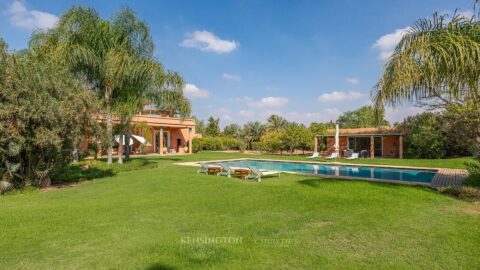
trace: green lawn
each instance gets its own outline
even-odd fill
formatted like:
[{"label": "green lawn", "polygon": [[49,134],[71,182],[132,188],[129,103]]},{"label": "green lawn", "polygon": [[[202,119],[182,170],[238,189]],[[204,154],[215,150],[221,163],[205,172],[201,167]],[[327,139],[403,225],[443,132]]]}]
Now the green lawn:
[{"label": "green lawn", "polygon": [[[0,269],[189,269],[193,268],[214,269],[339,269],[480,269],[480,204],[461,201],[438,193],[428,188],[355,181],[334,180],[284,174],[279,178],[265,178],[262,183],[195,174],[196,168],[173,165],[174,162],[241,157],[245,155],[220,153],[202,153],[193,155],[136,160],[138,171],[115,169],[112,176],[81,183],[77,186],[48,191],[33,191],[0,196]],[[208,244],[190,243],[196,237],[235,237],[238,243],[214,243]],[[458,167],[447,161],[415,162],[416,166]],[[409,162],[386,160],[385,162]]]}]

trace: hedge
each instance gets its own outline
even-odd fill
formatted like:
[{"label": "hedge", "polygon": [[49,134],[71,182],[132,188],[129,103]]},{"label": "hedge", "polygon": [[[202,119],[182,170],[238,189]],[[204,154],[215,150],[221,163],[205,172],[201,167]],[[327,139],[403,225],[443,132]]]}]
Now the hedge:
[{"label": "hedge", "polygon": [[245,143],[239,139],[228,137],[205,137],[201,138],[194,138],[193,143],[192,152],[198,152],[204,150],[210,151],[233,150],[241,150],[241,151],[245,150]]}]

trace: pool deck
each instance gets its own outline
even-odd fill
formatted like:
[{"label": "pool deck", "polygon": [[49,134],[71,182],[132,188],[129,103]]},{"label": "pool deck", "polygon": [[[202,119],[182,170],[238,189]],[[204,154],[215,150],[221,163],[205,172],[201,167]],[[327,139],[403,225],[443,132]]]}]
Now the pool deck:
[{"label": "pool deck", "polygon": [[432,188],[438,188],[446,186],[459,186],[463,184],[463,182],[468,175],[468,173],[466,170],[456,169],[439,169],[433,179],[431,183]]},{"label": "pool deck", "polygon": [[[272,161],[283,162],[304,163],[311,164],[334,165],[369,167],[396,168],[403,169],[426,170],[437,171],[431,183],[425,183],[415,182],[409,183],[401,181],[390,181],[374,180],[365,178],[341,177],[345,179],[362,180],[393,183],[408,184],[429,186],[436,189],[447,186],[460,186],[468,175],[467,170],[458,169],[440,168],[407,166],[385,165],[359,164],[336,162],[326,162],[304,161],[283,160],[256,158],[232,158],[234,159],[213,160],[189,162],[175,163],[176,165],[191,166],[199,166],[201,162],[217,162],[232,161],[253,160]],[[329,178],[339,178],[337,177],[322,175],[322,177]]]}]

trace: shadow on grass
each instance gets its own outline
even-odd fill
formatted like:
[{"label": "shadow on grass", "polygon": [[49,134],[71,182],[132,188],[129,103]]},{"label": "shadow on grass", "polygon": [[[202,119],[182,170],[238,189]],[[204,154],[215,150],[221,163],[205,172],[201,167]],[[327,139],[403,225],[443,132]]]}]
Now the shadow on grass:
[{"label": "shadow on grass", "polygon": [[80,164],[74,164],[76,165],[71,165],[67,168],[59,171],[55,173],[52,179],[52,184],[72,183],[81,181],[90,180],[94,179],[99,178],[107,177],[115,175],[115,173],[111,168],[107,169],[103,169],[94,167],[90,167],[86,168]]},{"label": "shadow on grass", "polygon": [[114,163],[110,165],[107,164],[106,160],[86,160],[76,164],[72,164],[55,172],[52,178],[52,184],[58,184],[73,183],[81,181],[89,180],[113,176],[120,172],[131,171],[146,169],[150,169],[158,167],[158,161],[144,158],[135,158],[127,161],[122,164]]},{"label": "shadow on grass", "polygon": [[342,183],[340,182],[346,183],[350,182],[351,183],[362,183],[375,186],[384,188],[397,189],[406,188],[406,187],[424,190],[429,191],[433,191],[433,189],[429,187],[417,185],[397,184],[396,183],[380,182],[360,180],[340,179],[335,179],[323,178],[315,179],[309,178],[311,179],[304,179],[297,182],[297,183],[308,186],[314,188],[319,188],[326,184],[333,183]]},{"label": "shadow on grass", "polygon": [[177,268],[160,263],[157,263],[153,264],[145,268],[147,270],[173,270],[177,269]]}]

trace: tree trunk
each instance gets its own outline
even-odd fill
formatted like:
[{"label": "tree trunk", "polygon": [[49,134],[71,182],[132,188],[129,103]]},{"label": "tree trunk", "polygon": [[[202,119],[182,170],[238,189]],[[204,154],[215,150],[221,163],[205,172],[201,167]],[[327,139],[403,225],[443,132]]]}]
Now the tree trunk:
[{"label": "tree trunk", "polygon": [[124,135],[121,133],[119,138],[118,153],[118,164],[123,164],[123,145],[124,147],[123,139]]},{"label": "tree trunk", "polygon": [[108,139],[107,144],[107,163],[108,165],[112,164],[113,146],[113,122],[112,118],[113,118],[112,114],[111,101],[111,88],[107,86],[105,92],[105,99],[107,112],[106,115],[106,126]]},{"label": "tree trunk", "polygon": [[125,155],[125,159],[127,162],[130,156],[130,143],[131,137],[130,139],[131,134],[130,125],[127,125],[127,128],[125,136],[125,142],[126,148]]},{"label": "tree trunk", "polygon": [[75,146],[77,145],[75,145],[72,152],[73,158],[73,163],[78,163],[79,161],[79,157],[78,148]]}]

